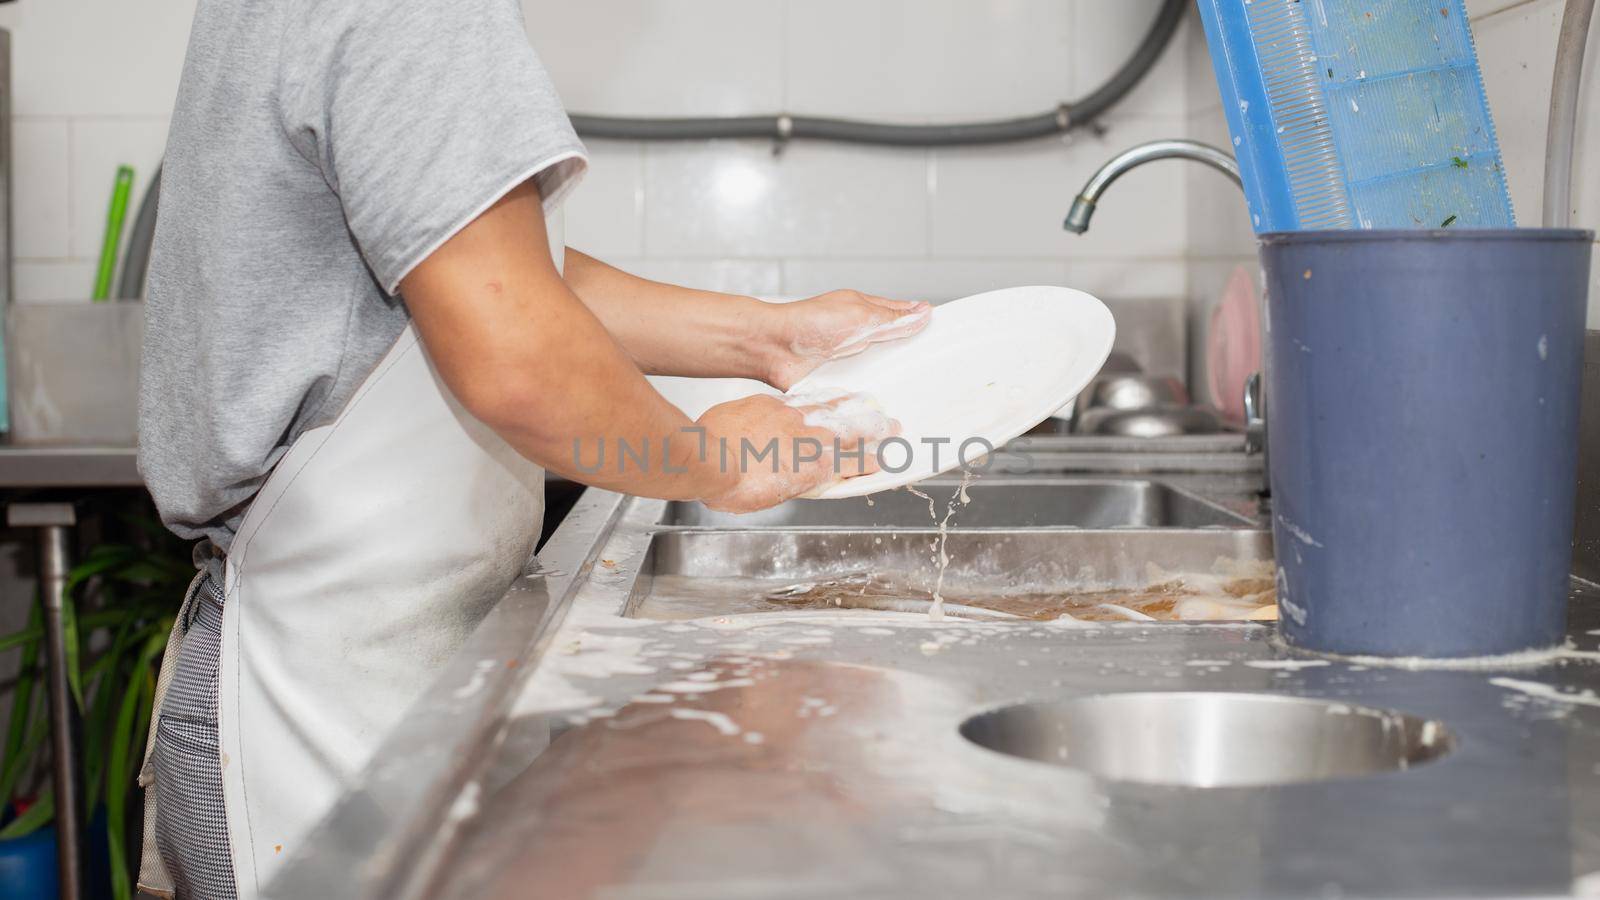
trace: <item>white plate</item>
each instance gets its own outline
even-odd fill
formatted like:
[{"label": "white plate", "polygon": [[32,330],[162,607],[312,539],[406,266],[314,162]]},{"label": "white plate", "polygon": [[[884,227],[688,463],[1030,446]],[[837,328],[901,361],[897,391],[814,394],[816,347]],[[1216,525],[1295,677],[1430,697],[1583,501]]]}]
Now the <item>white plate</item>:
[{"label": "white plate", "polygon": [[[1092,380],[1110,354],[1115,332],[1113,316],[1101,302],[1087,293],[1062,287],[1032,286],[986,292],[936,306],[929,327],[909,339],[876,345],[855,356],[824,364],[794,386],[793,393],[833,389],[869,394],[891,416],[901,422],[903,443],[888,441],[882,455],[889,469],[840,482],[815,496],[825,498],[853,497],[907,485],[960,466],[958,449],[968,441],[967,462],[974,462],[988,447],[998,448],[1040,423],[1073,398]],[[949,439],[937,447],[930,440]]]}]

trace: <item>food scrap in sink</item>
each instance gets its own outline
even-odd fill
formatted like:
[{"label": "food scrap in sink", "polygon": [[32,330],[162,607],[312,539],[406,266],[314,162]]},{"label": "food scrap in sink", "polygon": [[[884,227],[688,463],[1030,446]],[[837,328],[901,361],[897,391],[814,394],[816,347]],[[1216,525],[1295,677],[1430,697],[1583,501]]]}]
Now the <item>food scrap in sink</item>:
[{"label": "food scrap in sink", "polygon": [[[1275,588],[1269,563],[1219,560],[1212,573],[1165,573],[1151,566],[1149,583],[1141,588],[1115,587],[1070,591],[1043,589],[986,589],[980,584],[944,585],[945,612],[957,618],[1050,621],[1066,615],[1081,621],[1167,621],[1270,620],[1276,618]],[[789,585],[767,593],[763,600],[773,608],[812,610],[835,609],[865,609],[901,612],[927,612],[933,604],[933,592],[886,575],[866,572]]]}]

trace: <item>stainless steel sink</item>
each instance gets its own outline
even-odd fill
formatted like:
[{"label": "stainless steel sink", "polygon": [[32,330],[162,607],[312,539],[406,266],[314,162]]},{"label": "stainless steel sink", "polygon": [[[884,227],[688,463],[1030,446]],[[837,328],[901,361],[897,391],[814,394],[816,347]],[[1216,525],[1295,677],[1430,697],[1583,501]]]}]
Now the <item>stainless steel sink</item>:
[{"label": "stainless steel sink", "polygon": [[[941,592],[953,615],[972,618],[1029,619],[1139,620],[1236,618],[1271,602],[1271,534],[1247,529],[1130,529],[1122,530],[1018,530],[952,531],[944,548],[949,560]],[[937,578],[937,533],[931,530],[767,531],[666,530],[653,534],[624,614],[636,618],[685,619],[728,614],[810,609],[862,608],[925,613]]]},{"label": "stainless steel sink", "polygon": [[[1141,479],[995,478],[978,479],[967,488],[971,503],[958,509],[952,523],[962,529],[1060,527],[1095,529],[1124,528],[1191,528],[1250,525],[1248,520],[1208,501],[1158,481]],[[933,526],[927,500],[902,490],[847,500],[795,500],[755,514],[735,515],[717,512],[695,502],[669,503],[662,524],[672,526],[730,528],[916,528]],[[958,483],[941,479],[920,486],[934,501],[940,519]]]},{"label": "stainless steel sink", "polygon": [[1078,769],[1111,780],[1205,788],[1272,785],[1345,778],[1401,770],[1436,759],[1450,750],[1455,740],[1443,723],[1394,712],[1328,701],[1263,694],[1206,692],[1158,692],[1093,695],[1064,701],[1020,704],[973,716],[961,725],[962,736],[984,748],[1025,759]]}]

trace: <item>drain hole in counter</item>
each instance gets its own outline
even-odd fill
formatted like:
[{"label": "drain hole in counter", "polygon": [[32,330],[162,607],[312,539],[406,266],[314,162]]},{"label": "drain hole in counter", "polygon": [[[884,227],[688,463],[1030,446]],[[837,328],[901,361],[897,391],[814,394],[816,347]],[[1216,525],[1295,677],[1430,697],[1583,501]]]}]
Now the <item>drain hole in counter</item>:
[{"label": "drain hole in counter", "polygon": [[1454,737],[1442,723],[1397,712],[1337,702],[1263,694],[1206,692],[1157,692],[1094,695],[1070,700],[1012,705],[970,717],[959,727],[963,737],[984,748],[1015,757],[1077,769],[1109,780],[1199,788],[1264,786],[1346,778],[1407,769],[1436,759],[1453,749]]}]

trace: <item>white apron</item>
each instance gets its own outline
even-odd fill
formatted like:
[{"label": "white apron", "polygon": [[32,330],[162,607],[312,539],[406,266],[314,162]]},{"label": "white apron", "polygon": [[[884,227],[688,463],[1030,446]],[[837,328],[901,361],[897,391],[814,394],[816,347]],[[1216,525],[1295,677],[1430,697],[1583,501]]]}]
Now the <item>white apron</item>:
[{"label": "white apron", "polygon": [[[302,434],[278,463],[247,511],[226,559],[218,706],[219,741],[228,837],[240,900],[256,898],[304,837],[353,783],[377,747],[532,557],[543,521],[543,472],[460,406],[440,379],[410,325],[332,423]],[[563,242],[560,213],[552,212],[547,222],[553,259],[561,267]],[[171,889],[164,871],[142,873],[141,884]]]}]

